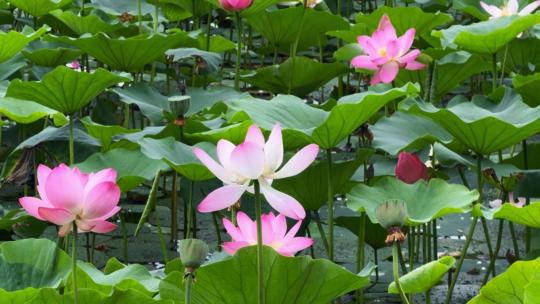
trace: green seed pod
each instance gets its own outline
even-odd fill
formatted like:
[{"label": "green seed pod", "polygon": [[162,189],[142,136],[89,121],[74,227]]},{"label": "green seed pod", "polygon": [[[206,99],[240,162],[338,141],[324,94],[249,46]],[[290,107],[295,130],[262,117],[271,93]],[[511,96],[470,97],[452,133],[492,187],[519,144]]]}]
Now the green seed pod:
[{"label": "green seed pod", "polygon": [[392,199],[385,201],[378,206],[376,210],[376,217],[378,221],[384,228],[388,229],[392,227],[401,227],[404,225],[407,218],[408,217],[405,202],[401,200]]},{"label": "green seed pod", "polygon": [[179,241],[179,245],[178,250],[182,264],[186,267],[186,270],[190,269],[192,271],[200,267],[204,262],[209,250],[208,245],[204,241],[197,239],[185,239]]},{"label": "green seed pod", "polygon": [[184,116],[188,111],[190,107],[190,97],[188,96],[173,96],[168,98],[169,101],[170,111],[172,115],[176,118],[184,117]]}]

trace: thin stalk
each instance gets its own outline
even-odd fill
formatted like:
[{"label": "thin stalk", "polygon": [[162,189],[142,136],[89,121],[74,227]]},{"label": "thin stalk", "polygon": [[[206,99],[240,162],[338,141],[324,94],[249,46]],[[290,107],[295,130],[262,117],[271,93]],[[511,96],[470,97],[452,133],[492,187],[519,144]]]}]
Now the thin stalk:
[{"label": "thin stalk", "polygon": [[257,256],[258,278],[258,304],[264,304],[265,302],[264,288],[263,257],[263,251],[262,228],[262,224],[261,215],[262,211],[261,200],[260,185],[257,179],[254,183],[255,205],[255,209],[257,229]]},{"label": "thin stalk", "polygon": [[124,106],[124,116],[123,127],[127,129],[129,129],[129,124],[130,118],[129,120],[130,112],[130,106],[127,102]]},{"label": "thin stalk", "polygon": [[[481,221],[482,225],[486,242],[487,243],[488,251],[490,258],[491,259],[497,258],[494,256],[494,252],[491,243],[491,237],[490,239],[489,231],[486,219],[483,217],[482,216]],[[495,269],[493,269],[493,276],[495,276]]]},{"label": "thin stalk", "polygon": [[398,291],[401,297],[403,303],[408,304],[409,304],[409,302],[403,290],[399,281],[399,251],[398,242],[394,242],[393,245],[393,259],[392,257],[393,263],[393,275],[395,284]]},{"label": "thin stalk", "polygon": [[470,188],[469,184],[467,180],[463,170],[464,170],[462,166],[458,166],[457,169],[458,172],[462,181],[463,185],[468,188]]},{"label": "thin stalk", "polygon": [[[208,13],[207,20],[206,39],[206,51],[210,51],[211,36],[211,32],[212,14],[212,10]],[[207,88],[208,77],[205,73],[204,78],[203,89],[206,90]]]},{"label": "thin stalk", "polygon": [[[374,261],[375,265],[378,265],[378,253],[377,249],[374,249]],[[376,267],[375,270],[375,283],[379,281],[379,267]]]},{"label": "thin stalk", "polygon": [[313,216],[313,218],[317,225],[321,239],[325,248],[327,254],[329,257],[329,246],[327,238],[322,225],[318,211],[314,211]]},{"label": "thin stalk", "polygon": [[432,251],[432,241],[431,226],[432,228],[431,223],[427,222],[429,223],[424,224],[426,225],[427,239],[427,250],[426,254],[427,258],[427,261],[430,262],[432,257],[431,253]]},{"label": "thin stalk", "polygon": [[121,211],[119,215],[120,220],[122,235],[122,240],[123,240],[122,244],[122,248],[124,263],[128,263],[129,262],[128,249],[128,243],[127,230],[125,218],[124,214]]},{"label": "thin stalk", "polygon": [[504,53],[503,58],[502,65],[501,69],[502,67],[501,75],[499,81],[499,86],[502,86],[504,79],[505,67],[508,53],[509,45],[510,44],[506,44]]},{"label": "thin stalk", "polygon": [[213,224],[216,232],[217,238],[217,251],[221,251],[221,246],[220,246],[222,242],[221,234],[221,230],[219,224],[218,215],[216,212],[212,212]]},{"label": "thin stalk", "polygon": [[[523,166],[525,170],[529,170],[528,159],[528,155],[527,140],[523,140],[522,142],[523,158]],[[525,252],[527,255],[530,251],[531,247],[531,228],[527,226],[526,228],[525,226]],[[528,196],[526,199],[526,205],[529,205],[530,201]],[[517,251],[515,256],[519,256],[519,252]],[[513,223],[510,227],[513,229]]]},{"label": "thin stalk", "polygon": [[88,233],[91,235],[91,242],[90,259],[89,263],[93,263],[94,259],[95,247],[96,238],[96,234],[92,232]]},{"label": "thin stalk", "polygon": [[137,4],[138,20],[139,34],[142,34],[143,30],[142,25],[142,0],[138,0]]},{"label": "thin stalk", "polygon": [[496,260],[497,259],[501,244],[504,224],[504,220],[500,219],[499,221],[497,238],[496,243],[494,254],[490,260],[487,270],[482,283],[482,286],[486,284],[489,278],[489,276],[493,269],[494,272]]},{"label": "thin stalk", "polygon": [[73,114],[69,116],[69,155],[70,165],[72,165],[75,163],[74,150],[74,121]]},{"label": "thin stalk", "polygon": [[72,253],[72,280],[74,296],[74,303],[77,304],[79,303],[78,291],[77,278],[77,238],[78,232],[77,225],[75,221],[73,221],[72,226],[73,224],[73,228]]},{"label": "thin stalk", "polygon": [[166,246],[165,241],[163,236],[161,224],[158,211],[157,210],[154,212],[155,220],[157,225],[159,241],[160,241],[160,245],[164,261],[165,265],[168,261],[168,255]]},{"label": "thin stalk", "polygon": [[240,91],[240,73],[241,59],[242,37],[242,20],[240,15],[237,11],[235,14],[238,40],[237,45],[236,61],[234,86],[236,91]]},{"label": "thin stalk", "polygon": [[193,233],[194,236],[194,231],[193,227],[194,223],[193,214],[194,214],[193,209],[193,203],[194,181],[190,181],[190,187],[188,196],[187,209],[187,230],[186,234],[187,238],[190,238]]},{"label": "thin stalk", "polygon": [[427,255],[427,236],[426,225],[424,224],[422,224],[422,259],[424,264],[426,264],[428,262]]},{"label": "thin stalk", "polygon": [[177,196],[178,198],[177,191],[177,172],[173,170],[172,179],[171,200],[171,243],[175,242],[178,238],[178,230],[177,215],[178,211]]},{"label": "thin stalk", "polygon": [[[362,212],[360,219],[360,225],[358,233],[357,256],[357,263],[356,272],[358,273],[364,268],[365,262],[365,247],[366,217],[367,217],[365,212]],[[364,303],[363,289],[359,289],[356,294],[357,298],[357,303]]]},{"label": "thin stalk", "polygon": [[497,86],[497,54],[495,53],[493,53],[492,58],[492,91],[496,91],[495,90]]},{"label": "thin stalk", "polygon": [[433,242],[433,258],[434,260],[438,259],[438,240],[437,223],[437,219],[433,219],[432,224]]},{"label": "thin stalk", "polygon": [[400,266],[403,274],[406,274],[407,272],[407,268],[405,264],[404,256],[402,250],[401,246],[398,242],[398,254]]},{"label": "thin stalk", "polygon": [[513,223],[509,221],[509,225],[510,231],[511,236],[514,250],[514,254],[517,259],[520,260],[519,247],[517,240],[516,232],[515,231],[515,227]]},{"label": "thin stalk", "polygon": [[408,256],[409,268],[409,272],[413,270],[414,268],[414,227],[410,227],[409,232],[407,239],[408,245]]},{"label": "thin stalk", "polygon": [[193,275],[190,273],[185,276],[185,304],[191,304],[191,298],[192,298],[191,294],[193,282]]},{"label": "thin stalk", "polygon": [[328,197],[328,234],[329,248],[328,252],[330,261],[334,261],[334,198],[332,178],[332,153],[331,149],[326,149],[327,159],[327,175]]}]

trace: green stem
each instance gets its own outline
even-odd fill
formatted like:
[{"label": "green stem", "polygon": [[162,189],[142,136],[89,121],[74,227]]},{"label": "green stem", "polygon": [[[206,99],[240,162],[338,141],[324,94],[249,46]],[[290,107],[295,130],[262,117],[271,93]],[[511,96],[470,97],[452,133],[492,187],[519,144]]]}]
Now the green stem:
[{"label": "green stem", "polygon": [[185,276],[185,304],[191,304],[191,300],[192,296],[191,297],[192,292],[193,278],[193,274],[189,273]]},{"label": "green stem", "polygon": [[123,245],[122,249],[123,251],[123,255],[124,263],[126,263],[126,265],[129,261],[128,248],[128,241],[126,223],[124,213],[120,212],[119,216],[121,224],[122,235]]},{"label": "green stem", "polygon": [[217,212],[212,212],[213,224],[216,232],[217,238],[217,251],[221,251],[221,246],[220,246],[222,242],[221,234],[221,230],[219,224],[219,220]]},{"label": "green stem", "polygon": [[328,252],[330,261],[334,261],[334,198],[332,178],[332,153],[331,149],[326,149],[327,159],[327,176],[328,198],[328,234],[329,248]]},{"label": "green stem", "polygon": [[262,223],[261,216],[262,210],[261,201],[260,184],[256,179],[254,182],[255,205],[255,209],[257,229],[257,256],[258,278],[258,304],[265,304],[264,285],[263,260],[263,250],[262,227]]},{"label": "green stem", "polygon": [[127,103],[125,103],[124,106],[124,117],[123,126],[124,128],[129,129],[129,121],[130,109],[130,105]]},{"label": "green stem", "polygon": [[75,163],[74,150],[74,120],[73,115],[75,114],[73,114],[69,116],[69,155],[70,165],[72,165]]},{"label": "green stem", "polygon": [[492,58],[492,91],[496,91],[495,90],[497,86],[497,54],[495,53],[493,53]]},{"label": "green stem", "polygon": [[73,221],[72,226],[73,224],[73,228],[72,253],[72,280],[74,296],[74,303],[77,304],[79,303],[78,291],[77,278],[77,238],[78,232],[77,225],[75,221]]},{"label": "green stem", "polygon": [[[357,263],[356,272],[358,273],[364,268],[365,264],[365,243],[366,221],[367,216],[365,212],[362,212],[360,219],[360,225],[358,233],[357,256]],[[364,303],[363,289],[359,289],[357,292],[357,303]]]},{"label": "green stem", "polygon": [[[523,164],[524,170],[528,170],[529,169],[528,160],[528,155],[527,140],[523,140],[522,142],[523,158]],[[525,252],[527,255],[530,251],[531,247],[531,228],[527,226],[526,228],[525,226]],[[528,196],[526,199],[526,205],[529,205],[530,201]],[[519,256],[519,251],[516,251],[516,256]],[[513,230],[513,224],[511,222],[511,226]]]},{"label": "green stem", "polygon": [[494,271],[495,267],[496,259],[497,259],[501,244],[504,224],[504,220],[500,219],[499,222],[498,231],[495,249],[494,254],[491,258],[485,275],[482,284],[482,286],[486,284],[489,278],[490,272]]},{"label": "green stem", "polygon": [[175,242],[178,238],[178,225],[177,214],[178,210],[177,197],[177,172],[173,171],[172,179],[171,200],[171,243]]},{"label": "green stem", "polygon": [[320,217],[318,211],[314,211],[313,215],[313,219],[314,219],[317,225],[321,239],[325,248],[327,254],[329,257],[329,246],[327,238],[322,225]]},{"label": "green stem", "polygon": [[143,30],[142,25],[142,0],[138,0],[137,4],[138,20],[139,34],[142,34]]},{"label": "green stem", "polygon": [[433,259],[436,260],[438,259],[438,242],[437,223],[437,219],[433,219],[432,224],[433,242]]},{"label": "green stem", "polygon": [[192,236],[193,230],[194,221],[193,220],[193,199],[194,185],[194,181],[190,181],[190,188],[188,196],[187,209],[187,230],[186,235],[188,239]]},{"label": "green stem", "polygon": [[165,265],[168,261],[168,255],[166,246],[165,241],[163,235],[160,218],[159,215],[157,208],[154,212],[155,220],[157,225],[159,241],[160,241],[160,245],[164,261]]},{"label": "green stem", "polygon": [[509,221],[509,225],[511,237],[514,249],[514,253],[515,257],[519,260],[520,256],[519,250],[519,246],[517,240],[516,232],[515,231],[515,227],[513,223]]},{"label": "green stem", "polygon": [[505,47],[504,55],[502,63],[502,65],[501,70],[502,68],[501,75],[499,81],[499,86],[502,86],[504,79],[505,68],[508,52],[509,46],[508,42]]},{"label": "green stem", "polygon": [[[489,231],[486,219],[483,217],[482,216],[481,221],[482,225],[486,242],[487,245],[490,258],[490,259],[497,258],[494,256],[494,252],[491,243],[490,234],[489,236]],[[493,276],[495,276],[495,269],[493,269]]]},{"label": "green stem", "polygon": [[408,252],[409,272],[412,271],[413,271],[414,267],[414,237],[415,239],[414,227],[410,227],[409,229],[409,233],[407,237],[408,247]]},{"label": "green stem", "polygon": [[240,73],[241,59],[242,37],[242,20],[240,15],[237,11],[235,14],[238,40],[237,45],[236,61],[234,86],[236,91],[240,91]]},{"label": "green stem", "polygon": [[393,275],[395,284],[398,291],[401,297],[403,303],[408,304],[409,304],[409,302],[403,290],[399,281],[399,251],[398,242],[394,242],[393,244],[393,248],[392,252],[393,252],[392,258],[393,264]]}]

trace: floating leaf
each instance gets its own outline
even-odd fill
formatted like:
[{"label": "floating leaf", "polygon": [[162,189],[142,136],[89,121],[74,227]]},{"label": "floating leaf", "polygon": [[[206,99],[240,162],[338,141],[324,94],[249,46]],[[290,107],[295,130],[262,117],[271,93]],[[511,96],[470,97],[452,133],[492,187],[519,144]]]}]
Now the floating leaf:
[{"label": "floating leaf", "polygon": [[288,58],[286,61],[279,65],[270,66],[257,69],[253,75],[243,75],[243,80],[259,88],[267,90],[277,94],[292,94],[298,96],[304,96],[324,85],[334,78],[347,72],[347,67],[339,63],[323,63],[304,57]]},{"label": "floating leaf", "polygon": [[[455,265],[455,258],[448,256],[444,256],[444,257],[421,266],[399,278],[400,284],[404,292],[408,294],[415,294],[427,292],[434,286],[441,281],[442,277]],[[397,294],[399,293],[393,281],[388,287],[388,292],[391,293]]]},{"label": "floating leaf", "polygon": [[139,150],[130,150],[121,148],[117,148],[105,153],[96,153],[83,162],[76,165],[82,172],[95,172],[107,168],[113,168],[117,171],[118,177],[118,184],[124,193],[136,187],[145,181],[153,179],[156,171],[161,170],[165,170],[168,168],[166,164],[160,160],[155,160],[149,158]]},{"label": "floating leaf", "polygon": [[[312,304],[327,303],[341,295],[351,291],[365,287],[369,284],[369,273],[356,275],[337,265],[323,259],[313,259],[309,256],[293,257],[283,257],[269,247],[264,247],[263,254],[263,263],[265,271],[265,297],[267,303],[279,303]],[[252,265],[256,265],[256,248],[253,246],[241,249],[231,258],[203,266],[197,270],[197,283],[193,285],[192,300],[194,304],[212,303],[235,304],[249,304],[257,302],[257,268]],[[172,271],[160,285],[160,293],[161,299],[171,299],[177,301],[184,298],[183,277],[183,272]],[[222,276],[225,272],[228,276]]]},{"label": "floating leaf", "polygon": [[403,109],[409,112],[426,116],[435,121],[453,135],[455,139],[478,154],[483,155],[498,151],[540,132],[540,108],[531,108],[524,104],[520,96],[508,88],[503,98],[499,103],[495,103],[483,96],[474,96],[470,103],[464,96],[459,96],[453,99],[446,108],[437,108],[431,104],[419,100],[415,101],[411,99],[401,105]]},{"label": "floating leaf", "polygon": [[476,190],[472,191],[461,185],[449,184],[443,180],[439,179],[432,179],[428,182],[421,180],[413,184],[407,184],[393,177],[383,177],[374,183],[371,187],[363,184],[355,185],[347,195],[347,206],[351,209],[358,212],[365,211],[373,223],[378,223],[375,213],[377,206],[387,200],[396,199],[404,201],[407,207],[410,226],[428,222],[435,218],[454,213],[463,213],[470,210],[473,202],[478,199],[478,193]]},{"label": "floating leaf", "polygon": [[[538,282],[538,273],[540,270],[540,258],[530,261],[518,261],[514,263],[504,272],[493,279],[480,289],[480,294],[473,298],[468,304],[510,304],[535,303],[540,299],[535,297],[534,293],[530,293],[531,289],[539,290],[537,285],[530,285]],[[527,293],[526,302],[525,299]]]},{"label": "floating leaf", "polygon": [[540,15],[536,14],[532,14],[524,16],[510,16],[493,19],[469,25],[454,25],[447,29],[432,32],[434,36],[440,38],[443,47],[450,47],[454,48],[459,47],[468,51],[486,54],[494,54],[501,48],[514,39],[522,32],[540,23]]},{"label": "floating leaf", "polygon": [[106,70],[99,68],[93,73],[78,72],[64,66],[60,66],[45,75],[41,81],[33,82],[24,82],[18,79],[11,82],[7,92],[7,96],[35,101],[43,105],[59,111],[66,114],[70,114],[79,110],[85,106],[100,93],[112,85],[129,80],[123,77],[118,76]]},{"label": "floating leaf", "polygon": [[71,268],[71,260],[69,256],[59,249],[55,243],[46,239],[24,239],[22,240],[0,243],[0,290],[12,291],[19,290],[30,287],[39,288],[49,287],[53,288],[57,288],[68,275]]}]

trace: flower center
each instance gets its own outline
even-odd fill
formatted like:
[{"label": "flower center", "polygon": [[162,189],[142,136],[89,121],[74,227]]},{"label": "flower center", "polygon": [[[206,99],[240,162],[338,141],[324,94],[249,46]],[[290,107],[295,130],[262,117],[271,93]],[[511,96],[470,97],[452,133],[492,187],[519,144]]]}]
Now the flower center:
[{"label": "flower center", "polygon": [[383,47],[378,50],[378,55],[382,57],[386,57],[387,55],[387,51],[386,47]]}]

